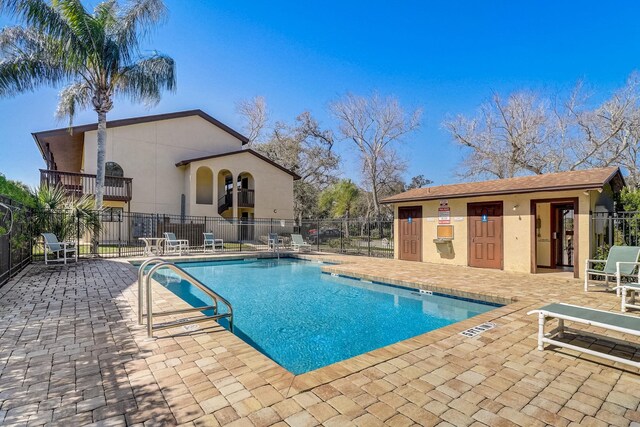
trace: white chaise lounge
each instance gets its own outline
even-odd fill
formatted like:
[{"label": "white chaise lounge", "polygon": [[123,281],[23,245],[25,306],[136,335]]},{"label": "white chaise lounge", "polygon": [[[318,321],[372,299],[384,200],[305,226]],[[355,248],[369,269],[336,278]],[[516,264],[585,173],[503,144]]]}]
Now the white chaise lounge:
[{"label": "white chaise lounge", "polygon": [[291,234],[291,244],[293,249],[299,252],[303,250],[310,250],[312,246],[308,243],[305,242],[300,234]]},{"label": "white chaise lounge", "polygon": [[640,283],[619,283],[615,289],[621,298],[621,311],[626,312],[630,308],[636,309],[640,309],[640,305],[636,304],[636,293],[640,293]]},{"label": "white chaise lounge", "polygon": [[[610,331],[615,331],[640,337],[640,317],[632,316],[568,304],[560,303],[553,303],[532,311],[527,314],[538,314],[538,350],[544,350],[544,344],[550,344],[584,353],[640,368],[640,362],[627,359],[599,351],[574,345],[554,339],[555,337],[562,338],[566,329],[563,322],[568,321],[598,327]],[[547,319],[558,319],[558,327],[545,334],[544,330]],[[602,337],[607,340],[612,341],[611,337]],[[577,333],[586,333],[579,331]]]}]

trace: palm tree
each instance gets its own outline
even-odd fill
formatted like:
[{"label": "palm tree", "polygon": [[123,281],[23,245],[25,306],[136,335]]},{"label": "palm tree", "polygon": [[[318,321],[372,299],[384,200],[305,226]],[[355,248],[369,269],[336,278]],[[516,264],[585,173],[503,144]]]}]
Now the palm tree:
[{"label": "palm tree", "polygon": [[343,179],[324,190],[322,193],[319,200],[319,204],[321,209],[329,212],[332,217],[337,218],[344,217],[348,220],[351,212],[360,194],[360,190],[357,185],[353,183],[350,179]]},{"label": "palm tree", "polygon": [[77,110],[92,107],[98,115],[98,137],[95,206],[96,210],[102,209],[105,177],[106,121],[116,95],[121,95],[133,101],[153,105],[159,102],[163,90],[174,91],[176,83],[175,63],[172,58],[155,52],[149,55],[142,55],[140,44],[142,40],[157,23],[165,17],[166,9],[162,0],[133,0],[121,8],[117,0],[104,0],[90,13],[79,0],[0,0],[0,13],[6,13],[23,22],[23,26],[6,27],[0,33],[0,96],[9,96],[47,86],[66,85],[61,92],[56,114],[58,118],[68,117],[70,127]]},{"label": "palm tree", "polygon": [[61,240],[72,240],[83,235],[87,232],[94,232],[100,229],[100,212],[93,209],[94,205],[94,196],[86,194],[78,198],[69,195],[62,185],[50,186],[44,184],[35,190],[33,196],[35,206],[30,216],[34,227],[35,235],[44,232],[52,232]]},{"label": "palm tree", "polygon": [[350,214],[354,207],[360,195],[360,189],[349,179],[343,179],[326,189],[320,194],[319,205],[320,209],[328,212],[332,217],[337,218],[343,217],[345,237],[349,239],[349,222]]}]

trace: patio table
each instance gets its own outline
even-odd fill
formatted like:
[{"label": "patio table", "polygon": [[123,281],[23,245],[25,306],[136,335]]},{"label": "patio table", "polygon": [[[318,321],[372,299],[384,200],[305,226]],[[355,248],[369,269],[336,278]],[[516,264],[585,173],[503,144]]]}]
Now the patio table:
[{"label": "patio table", "polygon": [[145,247],[143,251],[143,256],[147,256],[160,255],[163,253],[163,244],[166,238],[156,237],[143,237],[138,239],[145,243]]}]

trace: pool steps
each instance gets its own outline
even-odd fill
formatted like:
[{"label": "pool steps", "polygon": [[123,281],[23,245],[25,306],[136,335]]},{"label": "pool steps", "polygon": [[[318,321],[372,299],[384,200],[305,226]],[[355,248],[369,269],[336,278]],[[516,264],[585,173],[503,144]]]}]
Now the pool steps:
[{"label": "pool steps", "polygon": [[[231,304],[223,297],[203,284],[193,276],[180,267],[161,258],[151,258],[140,265],[138,272],[138,321],[141,326],[145,317],[144,308],[146,301],[146,311],[147,329],[148,337],[152,339],[154,330],[174,328],[210,320],[218,320],[224,318],[228,319],[231,333],[233,330],[233,309]],[[170,311],[156,312],[152,312],[152,290],[151,281],[153,274],[161,269],[168,269],[172,271],[185,281],[196,287],[207,295],[212,299],[212,305],[201,307],[195,307]],[[159,324],[154,324],[153,318],[155,317],[206,311],[204,310],[213,310],[213,315],[207,315],[203,314],[199,316],[179,319]],[[218,306],[220,302],[226,306],[229,312],[219,313]],[[145,272],[146,267],[151,267],[149,271]]]}]

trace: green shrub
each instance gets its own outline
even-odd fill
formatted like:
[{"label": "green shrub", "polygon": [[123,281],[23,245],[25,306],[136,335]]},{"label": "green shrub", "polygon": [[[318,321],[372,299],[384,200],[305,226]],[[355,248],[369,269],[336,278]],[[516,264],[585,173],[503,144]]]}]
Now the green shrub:
[{"label": "green shrub", "polygon": [[35,203],[34,197],[28,187],[24,184],[18,181],[10,180],[0,173],[0,194],[20,203],[28,207],[34,207]]}]

